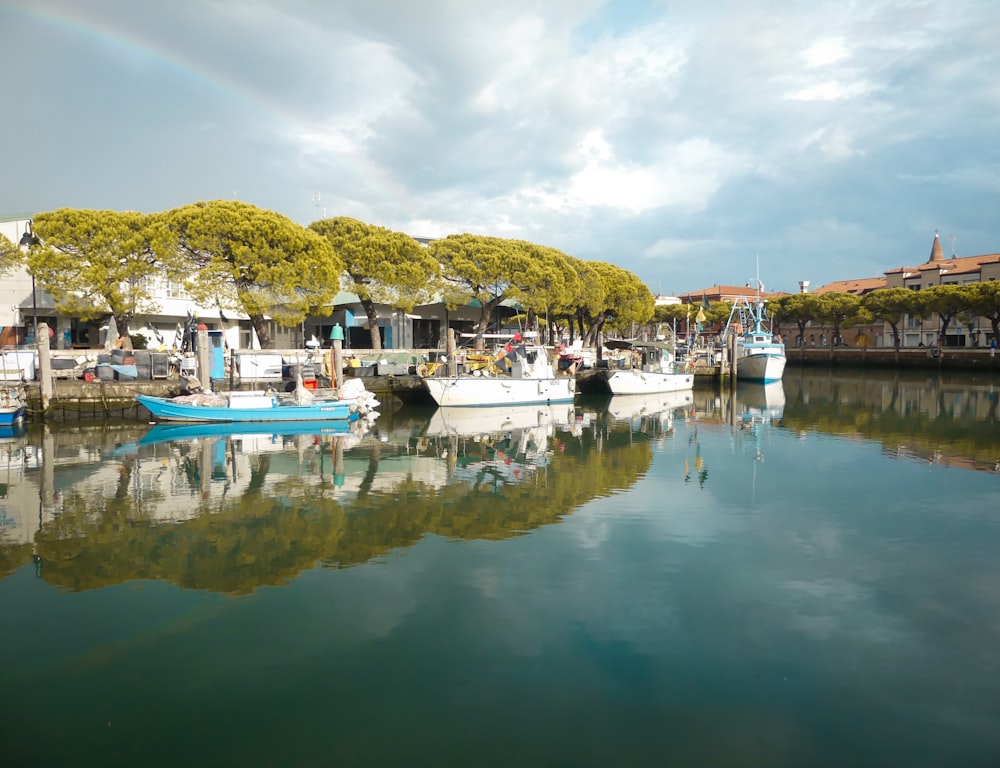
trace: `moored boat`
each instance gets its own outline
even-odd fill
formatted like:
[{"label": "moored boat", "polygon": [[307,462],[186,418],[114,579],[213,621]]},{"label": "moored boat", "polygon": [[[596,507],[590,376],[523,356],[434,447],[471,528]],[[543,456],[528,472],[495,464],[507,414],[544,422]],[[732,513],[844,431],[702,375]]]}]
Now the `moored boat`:
[{"label": "moored boat", "polygon": [[315,394],[307,390],[298,390],[294,393],[256,392],[198,393],[171,398],[138,395],[138,402],[146,408],[156,420],[180,422],[286,422],[352,420],[371,413],[379,402],[366,390],[360,379],[349,380],[339,393]]},{"label": "moored boat", "polygon": [[568,403],[573,401],[575,394],[575,379],[567,375],[557,376],[545,348],[537,343],[528,342],[519,334],[515,334],[499,352],[488,356],[487,364],[479,367],[473,372],[462,373],[457,376],[426,376],[424,381],[431,397],[439,407],[470,407]]},{"label": "moored boat", "polygon": [[669,345],[658,342],[627,342],[623,348],[627,354],[617,360],[609,360],[609,368],[599,371],[608,389],[614,395],[634,395],[677,392],[693,389],[694,374],[681,364],[677,363]]},{"label": "moored boat", "polygon": [[20,386],[1,386],[0,391],[0,426],[11,426],[23,423],[27,415],[27,404],[24,389]]},{"label": "moored boat", "polygon": [[735,359],[733,363],[736,367],[738,380],[769,382],[777,381],[782,378],[786,362],[785,348],[779,337],[773,336],[765,302],[759,295],[752,299],[741,296],[733,305],[728,322],[722,336],[722,342],[725,347],[735,335]]}]

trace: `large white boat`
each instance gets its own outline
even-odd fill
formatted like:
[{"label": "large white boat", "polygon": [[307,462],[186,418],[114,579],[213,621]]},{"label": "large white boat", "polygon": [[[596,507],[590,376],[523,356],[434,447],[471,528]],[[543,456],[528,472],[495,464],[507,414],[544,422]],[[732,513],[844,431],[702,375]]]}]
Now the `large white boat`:
[{"label": "large white boat", "polygon": [[[529,341],[517,334],[497,352],[479,356],[475,369],[455,376],[432,375],[424,378],[428,392],[439,407],[469,407],[571,403],[575,395],[575,377],[567,375],[557,375],[544,347]],[[467,358],[467,368],[473,367]]]},{"label": "large white boat", "polygon": [[679,392],[693,389],[694,374],[675,362],[675,358],[668,345],[656,342],[630,342],[623,349],[625,354],[615,359],[608,360],[609,368],[601,372],[612,395],[634,395]]},{"label": "large white boat", "polygon": [[759,295],[753,299],[742,297],[735,302],[722,337],[723,348],[729,348],[731,338],[735,337],[735,364],[738,380],[766,382],[778,381],[782,378],[786,362],[784,344],[772,334],[765,301]]}]

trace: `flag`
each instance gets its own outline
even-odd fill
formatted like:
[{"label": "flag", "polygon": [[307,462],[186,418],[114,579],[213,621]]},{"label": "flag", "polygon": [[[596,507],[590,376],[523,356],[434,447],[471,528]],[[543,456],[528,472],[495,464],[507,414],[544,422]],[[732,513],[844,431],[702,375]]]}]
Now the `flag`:
[{"label": "flag", "polygon": [[703,308],[699,308],[698,312],[695,319],[699,325],[706,321],[707,317]]},{"label": "flag", "polygon": [[702,301],[701,303],[701,307],[705,312],[710,311],[710,307],[709,303],[705,294],[703,293]]}]

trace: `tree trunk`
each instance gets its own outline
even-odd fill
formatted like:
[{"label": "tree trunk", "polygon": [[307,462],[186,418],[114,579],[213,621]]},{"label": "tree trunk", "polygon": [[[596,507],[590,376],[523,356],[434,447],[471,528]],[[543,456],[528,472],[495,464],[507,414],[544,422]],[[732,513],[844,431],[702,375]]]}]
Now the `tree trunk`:
[{"label": "tree trunk", "polygon": [[494,311],[502,299],[502,297],[491,300],[482,304],[481,315],[475,330],[477,337],[474,341],[473,348],[477,350],[483,350],[485,347],[485,340],[483,336],[488,330]]},{"label": "tree trunk", "polygon": [[255,314],[250,316],[251,323],[258,338],[261,349],[270,349],[272,344],[269,328],[268,324],[263,315],[259,314]]},{"label": "tree trunk", "polygon": [[371,340],[371,349],[374,351],[382,351],[381,336],[378,324],[378,315],[374,303],[369,299],[361,299],[361,304],[365,311],[369,324]]},{"label": "tree trunk", "polygon": [[114,318],[118,330],[119,338],[121,341],[120,348],[128,350],[133,349],[129,325],[130,318],[126,315],[119,315]]}]

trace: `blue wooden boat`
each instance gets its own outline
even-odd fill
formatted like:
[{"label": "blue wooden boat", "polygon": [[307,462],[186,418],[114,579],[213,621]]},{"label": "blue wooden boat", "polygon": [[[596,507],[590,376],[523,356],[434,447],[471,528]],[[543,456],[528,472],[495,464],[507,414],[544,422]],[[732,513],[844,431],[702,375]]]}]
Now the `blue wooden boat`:
[{"label": "blue wooden boat", "polygon": [[351,420],[358,417],[364,409],[363,403],[356,399],[317,398],[307,402],[298,402],[293,398],[278,393],[234,392],[221,396],[188,396],[170,399],[144,395],[138,395],[138,402],[148,410],[156,420],[182,422],[223,422],[230,423]]},{"label": "blue wooden boat", "polygon": [[210,438],[229,438],[248,435],[272,435],[276,438],[299,435],[336,436],[350,433],[358,418],[358,414],[352,414],[351,418],[342,420],[305,421],[299,422],[252,422],[236,424],[229,422],[156,424],[139,439],[138,445],[149,445],[173,441]]},{"label": "blue wooden boat", "polygon": [[3,387],[0,391],[0,426],[11,426],[21,424],[25,421],[27,414],[27,406],[23,388],[19,387]]}]

